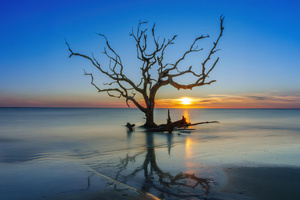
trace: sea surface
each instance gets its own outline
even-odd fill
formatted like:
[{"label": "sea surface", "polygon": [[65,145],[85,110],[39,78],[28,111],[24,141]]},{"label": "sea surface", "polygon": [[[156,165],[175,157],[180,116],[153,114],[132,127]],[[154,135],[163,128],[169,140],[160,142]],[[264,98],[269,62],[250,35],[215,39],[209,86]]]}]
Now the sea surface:
[{"label": "sea surface", "polygon": [[[172,121],[180,120],[183,114],[191,123],[210,121],[219,121],[219,123],[203,124],[188,128],[193,130],[176,131],[172,134],[162,133],[147,133],[141,126],[144,122],[144,115],[138,109],[82,108],[0,108],[0,200],[29,199],[67,199],[68,195],[76,195],[94,193],[105,190],[110,187],[116,190],[126,190],[117,183],[122,183],[139,191],[150,193],[161,199],[247,199],[256,198],[246,193],[232,194],[224,189],[228,183],[228,176],[225,171],[234,168],[264,168],[300,169],[300,110],[294,109],[170,109]],[[155,123],[166,123],[168,109],[155,109]],[[135,131],[129,132],[124,125],[128,122],[136,124]]]}]

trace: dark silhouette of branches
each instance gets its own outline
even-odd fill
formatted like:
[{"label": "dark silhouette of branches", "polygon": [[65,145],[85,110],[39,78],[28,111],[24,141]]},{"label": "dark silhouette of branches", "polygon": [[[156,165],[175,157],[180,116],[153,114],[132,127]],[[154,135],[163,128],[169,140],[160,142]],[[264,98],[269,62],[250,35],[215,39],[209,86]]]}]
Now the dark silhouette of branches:
[{"label": "dark silhouette of branches", "polygon": [[[202,199],[206,197],[209,193],[211,189],[210,183],[211,181],[210,179],[204,178],[199,177],[194,174],[188,173],[179,172],[174,176],[170,173],[163,170],[159,167],[157,162],[155,152],[155,148],[153,134],[151,133],[146,135],[147,151],[142,165],[133,170],[130,174],[121,176],[120,173],[127,168],[127,165],[131,162],[136,162],[135,158],[141,154],[141,152],[136,154],[132,156],[126,156],[126,158],[120,160],[119,170],[117,173],[117,177],[116,179],[122,182],[127,183],[131,178],[136,177],[138,173],[142,173],[145,179],[143,184],[140,189],[141,191],[148,192],[152,188],[158,191],[163,195],[167,195],[182,198],[196,197]],[[186,188],[190,188],[196,192],[193,193],[186,193]]]},{"label": "dark silhouette of branches", "polygon": [[[78,56],[86,59],[103,74],[110,78],[111,82],[103,84],[110,87],[106,89],[102,89],[94,83],[94,78],[92,73],[84,73],[92,78],[91,84],[96,88],[98,92],[105,92],[111,97],[119,98],[124,97],[128,107],[130,107],[128,102],[130,101],[146,115],[146,122],[145,126],[150,127],[155,127],[153,112],[155,105],[155,96],[158,90],[163,86],[170,85],[178,89],[192,89],[192,88],[211,84],[217,80],[208,80],[209,75],[219,61],[219,57],[214,60],[210,66],[208,62],[217,51],[220,51],[217,48],[219,41],[223,34],[224,27],[223,26],[224,17],[220,16],[220,32],[216,40],[213,44],[207,56],[202,63],[200,73],[196,73],[191,65],[187,70],[181,70],[179,66],[186,58],[189,54],[196,53],[203,51],[203,48],[199,48],[197,44],[201,41],[209,37],[209,35],[202,35],[193,40],[189,48],[184,52],[182,56],[173,63],[168,63],[164,61],[166,49],[173,44],[177,37],[176,35],[169,39],[165,39],[159,40],[155,33],[155,23],[152,28],[150,34],[147,33],[148,29],[143,27],[148,23],[146,22],[139,21],[136,32],[133,28],[129,35],[134,39],[136,47],[136,56],[142,63],[140,67],[141,78],[139,83],[135,83],[125,75],[123,71],[124,67],[123,63],[119,55],[110,44],[106,36],[102,34],[97,34],[104,39],[107,45],[104,48],[104,54],[110,62],[108,66],[103,67],[93,54],[90,56],[75,52],[71,48],[68,42],[66,41],[70,54],[69,57]],[[177,81],[174,78],[185,75],[186,74],[190,74],[196,79],[188,84],[184,84]],[[134,98],[137,93],[143,97],[144,105],[143,105]],[[154,79],[154,75],[151,70],[155,65],[157,72]],[[149,48],[150,44],[152,44],[154,48]]]}]

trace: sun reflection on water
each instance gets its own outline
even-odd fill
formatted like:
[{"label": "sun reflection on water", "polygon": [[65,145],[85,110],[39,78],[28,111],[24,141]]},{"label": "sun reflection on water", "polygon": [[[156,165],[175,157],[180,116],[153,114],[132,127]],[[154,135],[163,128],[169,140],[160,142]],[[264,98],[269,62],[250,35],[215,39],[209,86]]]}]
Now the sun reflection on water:
[{"label": "sun reflection on water", "polygon": [[185,163],[186,173],[195,173],[194,168],[195,170],[196,165],[197,165],[194,159],[195,159],[195,147],[194,143],[195,143],[191,137],[187,137],[185,143]]},{"label": "sun reflection on water", "polygon": [[192,143],[192,139],[189,137],[186,138],[185,146],[186,154],[186,158],[191,158],[192,156],[192,146],[191,148],[193,141]]},{"label": "sun reflection on water", "polygon": [[189,114],[188,109],[184,109],[184,111],[183,115],[186,119],[187,122],[190,122]]}]

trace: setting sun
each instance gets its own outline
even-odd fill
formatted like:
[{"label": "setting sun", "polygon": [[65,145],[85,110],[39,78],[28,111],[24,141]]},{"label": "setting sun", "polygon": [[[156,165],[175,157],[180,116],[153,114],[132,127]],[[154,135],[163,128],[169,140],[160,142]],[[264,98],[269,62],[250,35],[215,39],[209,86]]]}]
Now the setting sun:
[{"label": "setting sun", "polygon": [[179,99],[180,103],[184,105],[190,105],[192,101],[190,98],[185,98],[187,97]]}]

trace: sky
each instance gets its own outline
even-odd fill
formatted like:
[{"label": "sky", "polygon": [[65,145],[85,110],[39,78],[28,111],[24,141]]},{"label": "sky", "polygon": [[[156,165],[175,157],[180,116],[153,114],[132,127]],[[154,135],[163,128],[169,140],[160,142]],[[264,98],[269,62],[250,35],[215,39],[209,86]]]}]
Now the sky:
[{"label": "sky", "polygon": [[[150,29],[155,22],[157,35],[163,38],[170,38],[174,35],[179,35],[175,42],[166,53],[166,59],[173,61],[179,58],[185,52],[196,37],[209,34],[210,38],[197,45],[204,48],[204,53],[191,56],[186,58],[186,65],[200,66],[201,62],[218,36],[220,27],[220,15],[225,16],[224,25],[224,33],[218,45],[219,51],[214,55],[214,59],[220,57],[218,64],[210,75],[211,80],[217,80],[213,84],[195,88],[191,90],[178,90],[169,86],[159,89],[156,98],[156,107],[224,108],[300,108],[300,47],[300,2],[296,0],[242,0],[229,0],[225,1],[217,0],[132,0],[128,1],[114,0],[71,0],[46,0],[42,1],[36,0],[21,1],[13,0],[0,0],[0,107],[126,107],[125,99],[109,98],[106,93],[99,93],[90,83],[90,77],[83,76],[83,69],[94,74],[100,87],[106,80],[90,63],[83,59],[74,57],[68,58],[69,52],[65,42],[65,37],[74,51],[89,55],[93,53],[104,67],[108,62],[106,58],[102,53],[106,42],[97,33],[105,34],[111,45],[121,57],[128,77],[137,82],[139,81],[140,65],[136,58],[135,42],[129,35],[132,28],[136,29],[139,20],[147,21]],[[184,97],[191,98],[191,104],[187,105],[180,104],[179,99]],[[183,82],[189,80],[182,78]]]}]

